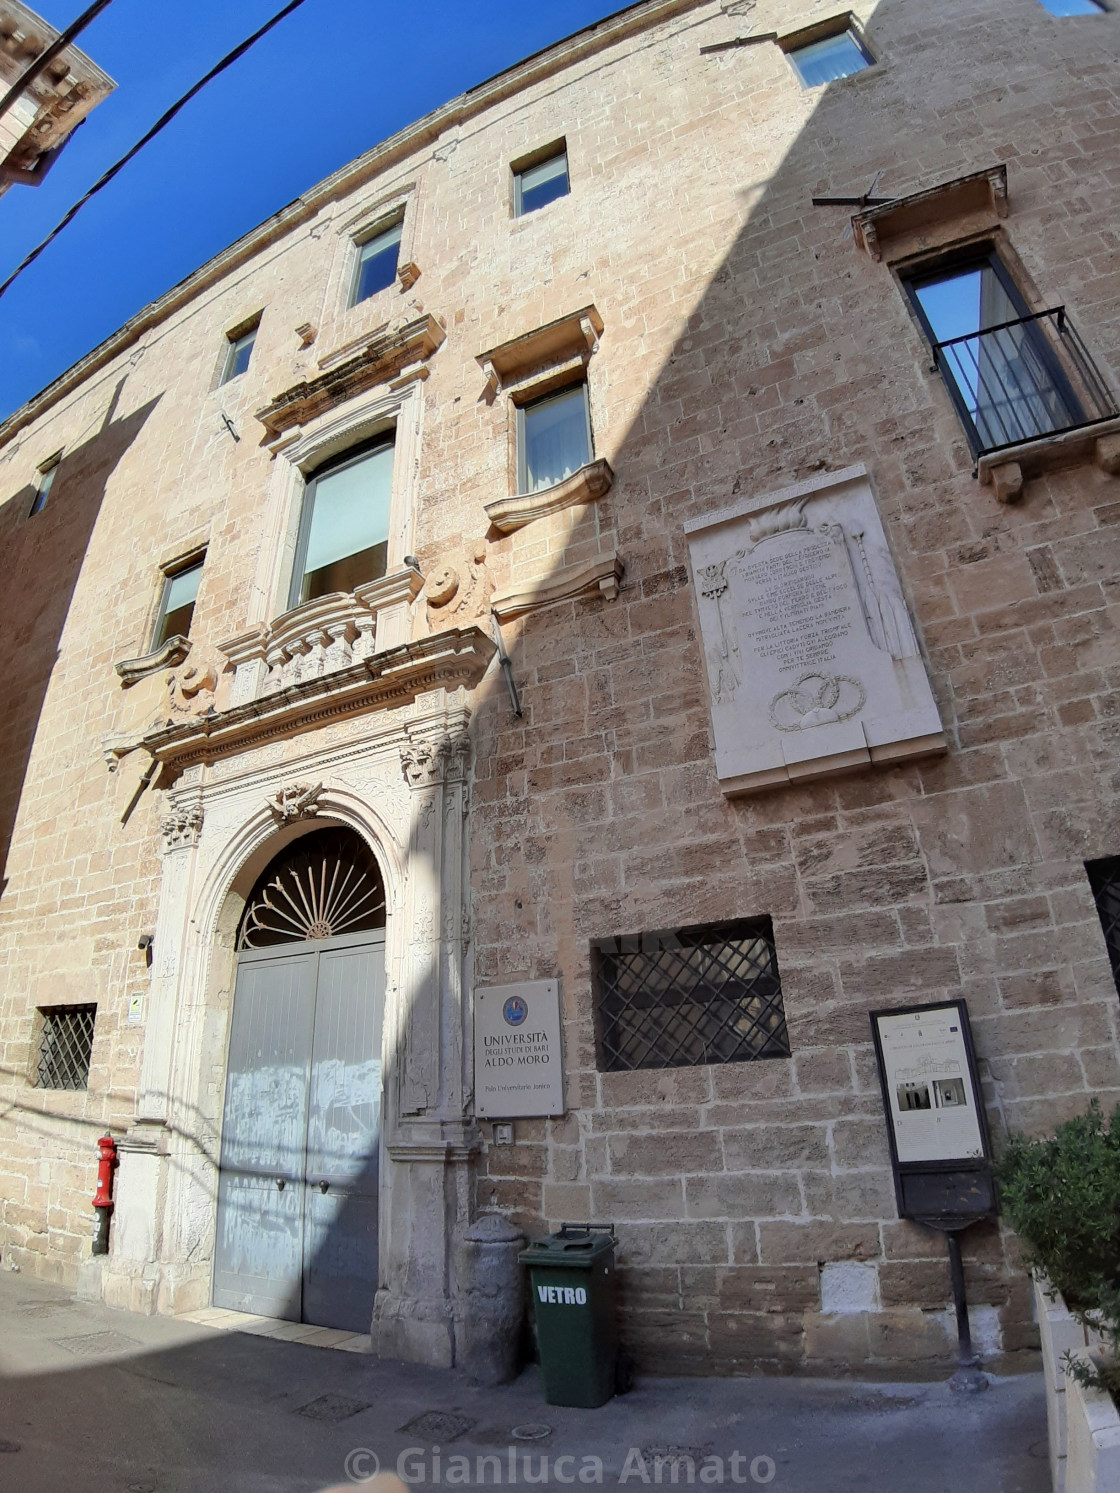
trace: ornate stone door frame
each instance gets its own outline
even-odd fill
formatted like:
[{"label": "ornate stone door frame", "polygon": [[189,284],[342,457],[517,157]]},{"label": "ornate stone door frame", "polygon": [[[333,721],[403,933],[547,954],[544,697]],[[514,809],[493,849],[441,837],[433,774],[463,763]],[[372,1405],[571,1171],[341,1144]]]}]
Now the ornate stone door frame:
[{"label": "ornate stone door frame", "polygon": [[381,865],[387,891],[384,1156],[380,1232],[381,1281],[373,1321],[375,1352],[445,1366],[455,1361],[454,1242],[457,1226],[470,1218],[470,1166],[478,1138],[470,1118],[469,935],[466,869],[470,751],[465,691],[435,690],[402,710],[361,717],[300,740],[301,752],[286,755],[280,743],[209,766],[189,768],[170,792],[164,818],[164,862],[136,1123],[122,1143],[114,1244],[105,1275],[105,1299],[132,1309],[173,1312],[209,1304],[225,1060],[235,967],[234,938],[244,898],[257,874],[285,841],[328,819],[354,828],[370,845]]}]

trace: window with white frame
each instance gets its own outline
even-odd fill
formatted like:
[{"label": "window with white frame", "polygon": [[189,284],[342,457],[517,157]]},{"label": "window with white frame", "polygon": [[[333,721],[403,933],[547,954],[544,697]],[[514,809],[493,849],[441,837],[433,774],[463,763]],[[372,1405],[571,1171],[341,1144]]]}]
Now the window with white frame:
[{"label": "window with white frame", "polygon": [[46,506],[57,472],[61,459],[61,452],[54,455],[40,466],[37,473],[35,493],[28,516],[33,516],[41,511]]},{"label": "window with white frame", "polygon": [[220,383],[224,384],[246,372],[250,362],[258,329],[258,323],[254,322],[251,326],[244,328],[240,332],[227,334],[228,345],[225,356]]},{"label": "window with white frame", "polygon": [[799,45],[791,44],[783,47],[805,87],[814,88],[859,72],[873,65],[876,59],[850,25],[842,29]]},{"label": "window with white frame", "polygon": [[386,574],[394,453],[394,432],[387,432],[319,468],[307,479],[288,603],[290,608],[334,592],[349,592]]},{"label": "window with white frame", "polygon": [[403,226],[403,222],[399,220],[389,226],[384,227],[358,244],[358,257],[350,303],[354,305],[391,286],[396,279]]},{"label": "window with white frame", "polygon": [[166,573],[151,648],[157,650],[174,637],[188,638],[204,563],[204,554],[198,554],[185,563]]},{"label": "window with white frame", "polygon": [[528,214],[569,193],[570,187],[566,145],[562,144],[544,158],[521,167],[514,166],[514,214],[518,217]]},{"label": "window with white frame", "polygon": [[587,385],[582,382],[517,407],[518,456],[518,490],[522,493],[536,492],[559,483],[592,460],[592,437]]}]

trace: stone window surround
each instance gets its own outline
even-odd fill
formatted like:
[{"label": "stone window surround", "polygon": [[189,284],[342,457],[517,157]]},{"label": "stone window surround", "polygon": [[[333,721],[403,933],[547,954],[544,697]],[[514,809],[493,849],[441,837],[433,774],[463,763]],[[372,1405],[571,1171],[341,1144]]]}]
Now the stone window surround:
[{"label": "stone window surround", "polygon": [[[905,284],[910,278],[970,253],[996,253],[1030,307],[1049,305],[1001,224],[1010,211],[1006,166],[1001,163],[853,215],[854,240],[873,260],[887,264],[910,318],[926,349],[929,345]],[[1120,419],[1110,419],[1038,437],[979,457],[973,470],[981,485],[991,487],[1001,504],[1018,501],[1030,476],[1091,460],[1108,475],[1120,475]]]},{"label": "stone window surround", "polygon": [[868,41],[862,24],[853,11],[846,10],[824,17],[794,31],[769,36],[786,56],[803,47],[850,32],[869,60],[866,68],[826,85],[809,85],[804,83],[791,60],[790,67],[803,92],[811,92],[822,86],[830,87],[849,78],[862,76],[876,68],[882,59]]},{"label": "stone window surround", "polygon": [[190,639],[174,637],[158,648],[151,646],[159,618],[167,579],[177,572],[197,562],[204,562],[209,545],[210,529],[208,524],[163,551],[156,563],[157,580],[146,612],[142,637],[148,649],[142,654],[117,662],[114,667],[125,689],[153,673],[176,666],[187,658],[191,649]]},{"label": "stone window surround", "polygon": [[[613,477],[608,465],[593,460],[565,482],[535,494],[519,493],[518,408],[575,384],[586,383],[589,421],[594,440],[595,420],[595,394],[589,366],[600,345],[605,323],[594,305],[589,305],[483,352],[475,357],[487,378],[485,397],[491,406],[503,393],[506,398],[507,456],[506,494],[486,506],[487,515],[504,533],[531,521],[539,507],[541,515],[581,502],[592,501],[606,491]],[[507,529],[505,511],[515,499],[518,517]],[[603,486],[603,472],[598,470],[584,482],[583,476],[603,466],[607,475]],[[565,489],[563,501],[557,502],[558,490]]]},{"label": "stone window surround", "polygon": [[572,185],[570,152],[566,136],[562,135],[548,143],[521,154],[509,163],[507,178],[508,190],[508,214],[513,223],[519,223],[526,217],[532,217],[532,213],[517,213],[517,179],[520,174],[562,153],[565,155],[568,189],[567,195],[571,195]]},{"label": "stone window surround", "polygon": [[[388,391],[384,385],[334,408],[272,443],[273,461],[266,498],[262,542],[242,632],[219,646],[238,670],[236,699],[254,698],[264,682],[266,641],[272,622],[310,607],[321,626],[330,620],[323,614],[322,599],[292,610],[286,606],[308,478],[326,461],[392,428],[395,435],[386,575],[368,589],[377,591],[377,600],[368,608],[375,613],[384,605],[405,610],[394,628],[377,627],[380,647],[407,641],[407,612],[419,587],[411,582],[414,572],[405,564],[413,529],[417,452],[421,422],[424,368]],[[347,597],[341,608],[353,610],[351,598]]]},{"label": "stone window surround", "polygon": [[233,344],[242,337],[251,332],[259,332],[265,309],[261,307],[255,311],[239,318],[223,332],[220,342],[219,354],[210,391],[227,388],[234,380],[226,376]]},{"label": "stone window surround", "polygon": [[[317,339],[324,348],[317,365],[323,372],[348,355],[376,323],[386,320],[386,305],[395,294],[407,293],[421,276],[415,258],[418,217],[418,183],[413,180],[382,192],[355,211],[339,217],[331,226],[336,241],[326,283]],[[402,227],[395,284],[362,301],[351,304],[361,245],[378,232],[400,222]]]}]

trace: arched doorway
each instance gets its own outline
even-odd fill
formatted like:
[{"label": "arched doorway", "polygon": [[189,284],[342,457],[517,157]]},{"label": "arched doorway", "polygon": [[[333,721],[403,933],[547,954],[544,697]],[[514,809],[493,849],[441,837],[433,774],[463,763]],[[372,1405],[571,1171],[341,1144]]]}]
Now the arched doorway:
[{"label": "arched doorway", "polygon": [[229,1043],[219,1183],[213,1298],[214,1305],[364,1333],[369,1330],[378,1273],[378,1157],[382,1090],[381,1051],[384,1004],[385,885],[375,858],[356,831],[337,825],[314,830],[284,847],[259,876],[245,904],[237,936],[237,971]]}]

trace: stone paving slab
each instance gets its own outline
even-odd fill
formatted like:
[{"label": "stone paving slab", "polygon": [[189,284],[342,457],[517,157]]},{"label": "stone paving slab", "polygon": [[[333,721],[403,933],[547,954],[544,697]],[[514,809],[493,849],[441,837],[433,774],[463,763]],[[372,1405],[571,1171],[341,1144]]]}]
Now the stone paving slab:
[{"label": "stone paving slab", "polygon": [[[424,1488],[479,1487],[646,1489],[692,1485],[773,1489],[777,1493],[1049,1493],[1043,1384],[1041,1373],[995,1379],[988,1394],[959,1400],[942,1384],[876,1384],[808,1379],[642,1379],[631,1394],[595,1411],[546,1406],[535,1369],[499,1391],[479,1388],[460,1375],[260,1334],[261,1321],[239,1330],[175,1318],[138,1316],[67,1298],[61,1291],[0,1270],[0,1493],[311,1493],[399,1465],[409,1481]],[[110,1349],[95,1358],[75,1357],[65,1340],[112,1336]],[[50,1303],[56,1309],[41,1316],[33,1308]]]}]

